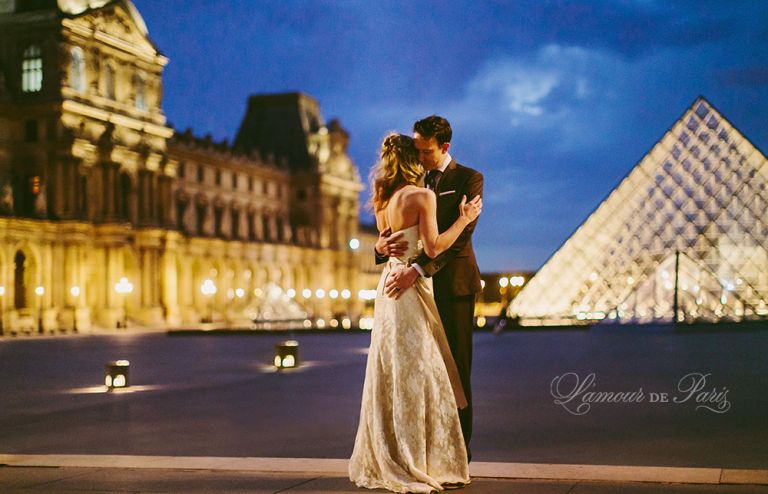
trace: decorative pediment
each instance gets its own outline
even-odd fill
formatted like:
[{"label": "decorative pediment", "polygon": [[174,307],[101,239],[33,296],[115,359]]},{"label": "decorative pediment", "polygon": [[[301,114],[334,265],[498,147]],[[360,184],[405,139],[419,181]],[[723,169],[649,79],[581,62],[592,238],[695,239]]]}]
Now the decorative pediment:
[{"label": "decorative pediment", "polygon": [[110,2],[99,8],[86,10],[73,19],[80,27],[85,29],[98,39],[117,48],[143,55],[150,58],[162,56],[149,38],[146,25],[138,12],[131,2],[126,0],[119,0]]}]

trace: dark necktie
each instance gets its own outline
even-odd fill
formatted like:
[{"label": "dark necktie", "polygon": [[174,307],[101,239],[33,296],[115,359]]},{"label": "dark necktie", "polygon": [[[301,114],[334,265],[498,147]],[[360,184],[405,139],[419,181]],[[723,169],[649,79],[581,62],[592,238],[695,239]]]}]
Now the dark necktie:
[{"label": "dark necktie", "polygon": [[427,173],[425,182],[426,187],[431,190],[435,190],[437,185],[439,182],[442,172],[438,170],[432,170]]}]

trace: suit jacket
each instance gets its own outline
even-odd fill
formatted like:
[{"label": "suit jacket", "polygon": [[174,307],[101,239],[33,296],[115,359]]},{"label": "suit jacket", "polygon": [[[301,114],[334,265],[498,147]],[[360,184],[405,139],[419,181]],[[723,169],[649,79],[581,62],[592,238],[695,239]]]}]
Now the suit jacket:
[{"label": "suit jacket", "polygon": [[[469,295],[481,292],[480,275],[471,241],[471,237],[477,223],[476,219],[467,226],[451,247],[433,259],[423,253],[410,260],[421,267],[427,276],[433,277],[433,284],[436,298]],[[459,215],[459,206],[462,196],[467,195],[467,202],[478,195],[482,196],[483,188],[483,175],[477,171],[459,164],[453,159],[444,172],[435,190],[437,197],[437,215],[438,231],[443,232],[455,222]],[[376,255],[377,263],[385,262],[387,257]]]}]

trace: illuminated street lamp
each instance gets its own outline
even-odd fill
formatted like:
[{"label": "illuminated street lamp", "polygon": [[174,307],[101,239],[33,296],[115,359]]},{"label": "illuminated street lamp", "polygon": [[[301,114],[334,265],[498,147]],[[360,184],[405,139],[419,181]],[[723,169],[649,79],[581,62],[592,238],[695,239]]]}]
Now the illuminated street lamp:
[{"label": "illuminated street lamp", "polygon": [[213,322],[213,304],[212,300],[213,296],[217,293],[217,287],[211,279],[205,279],[200,288],[201,292],[204,296],[208,298],[209,312],[209,317],[206,322]]},{"label": "illuminated street lamp", "polygon": [[35,288],[35,293],[38,299],[38,332],[42,334],[44,330],[43,327],[43,317],[42,298],[45,293],[45,290],[43,286],[39,286]]},{"label": "illuminated street lamp", "polygon": [[127,313],[127,299],[130,294],[133,290],[133,285],[129,281],[127,277],[124,276],[120,278],[119,282],[115,284],[115,291],[122,297],[123,301],[123,319],[122,328],[126,330],[128,322]]}]

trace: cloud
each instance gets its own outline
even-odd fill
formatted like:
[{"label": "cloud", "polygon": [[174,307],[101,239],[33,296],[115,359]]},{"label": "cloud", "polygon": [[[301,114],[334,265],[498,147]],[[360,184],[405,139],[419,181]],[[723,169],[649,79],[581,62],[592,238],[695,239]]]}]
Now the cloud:
[{"label": "cloud", "polygon": [[[490,59],[468,83],[461,97],[450,106],[450,112],[466,122],[487,127],[489,121],[498,122],[497,134],[513,134],[519,138],[545,135],[560,148],[571,148],[595,143],[593,132],[585,132],[586,123],[581,116],[587,108],[606,110],[615,93],[605,80],[621,73],[629,63],[614,55],[600,50],[549,44],[526,56],[503,56]],[[590,130],[601,124],[606,124],[606,111],[595,113],[588,123]]]}]

